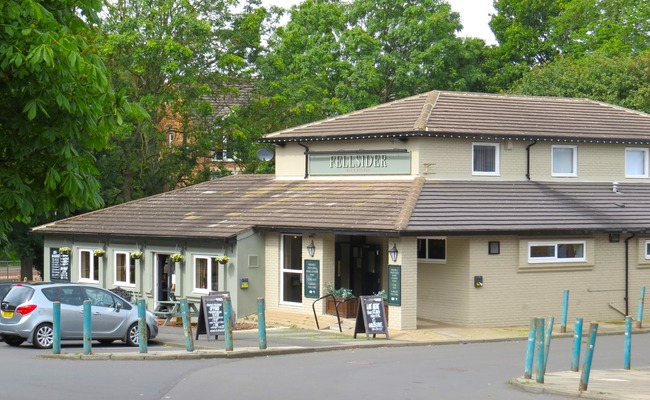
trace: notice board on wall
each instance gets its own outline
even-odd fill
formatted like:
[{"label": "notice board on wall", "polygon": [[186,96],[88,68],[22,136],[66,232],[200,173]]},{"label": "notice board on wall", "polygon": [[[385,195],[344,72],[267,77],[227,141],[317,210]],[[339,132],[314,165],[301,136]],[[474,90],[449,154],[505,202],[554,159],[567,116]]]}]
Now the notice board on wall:
[{"label": "notice board on wall", "polygon": [[358,333],[366,333],[366,338],[369,339],[369,335],[372,334],[374,338],[378,334],[385,334],[387,339],[389,338],[387,326],[387,320],[384,305],[384,299],[380,296],[360,296],[359,299],[354,334],[355,339]]},{"label": "notice board on wall", "polygon": [[197,329],[195,337],[198,340],[200,334],[206,334],[209,341],[212,335],[217,339],[219,335],[225,335],[225,322],[224,297],[231,294],[228,292],[212,292],[211,295],[201,297]]},{"label": "notice board on wall", "polygon": [[58,248],[50,248],[50,281],[55,282],[70,282],[70,265],[71,259],[70,254],[66,253],[61,253]]},{"label": "notice board on wall", "polygon": [[304,263],[305,287],[304,297],[309,298],[319,298],[319,287],[320,283],[319,270],[319,260],[305,260]]}]

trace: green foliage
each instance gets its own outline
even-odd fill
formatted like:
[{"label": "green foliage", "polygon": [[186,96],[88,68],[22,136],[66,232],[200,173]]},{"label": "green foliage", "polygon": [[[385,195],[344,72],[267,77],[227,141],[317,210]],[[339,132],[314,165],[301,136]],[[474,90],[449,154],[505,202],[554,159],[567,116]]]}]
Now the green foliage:
[{"label": "green foliage", "polygon": [[337,298],[345,298],[343,299],[351,298],[355,297],[352,290],[350,289],[345,288],[341,288],[335,289],[332,283],[329,282],[325,284],[325,289],[326,293],[332,295]]},{"label": "green foliage", "polygon": [[93,152],[101,149],[106,143],[107,133],[115,128],[118,117],[124,114],[126,101],[110,89],[105,66],[95,49],[97,14],[103,5],[100,0],[60,0],[55,2],[39,0],[5,0],[0,5],[0,96],[3,100],[3,106],[0,110],[0,249],[6,245],[7,235],[13,222],[28,224],[38,217],[55,214],[65,216],[79,209],[96,208],[102,205]]}]

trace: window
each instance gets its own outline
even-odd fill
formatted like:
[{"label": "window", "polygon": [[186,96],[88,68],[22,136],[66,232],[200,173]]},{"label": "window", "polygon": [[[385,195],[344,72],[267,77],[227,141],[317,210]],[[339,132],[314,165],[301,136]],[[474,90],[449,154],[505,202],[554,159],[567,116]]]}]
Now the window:
[{"label": "window", "polygon": [[552,176],[563,177],[573,177],[577,176],[577,146],[565,145],[554,145],[552,148]]},{"label": "window", "polygon": [[473,175],[499,175],[499,144],[479,143],[472,143],[473,153],[472,162],[473,168]]},{"label": "window", "polygon": [[577,242],[564,241],[560,242],[529,242],[528,260],[530,263],[553,262],[577,262],[586,261],[585,254],[585,242],[575,241]]},{"label": "window", "polygon": [[417,256],[418,260],[422,261],[437,262],[446,262],[446,238],[417,238]]},{"label": "window", "polygon": [[115,275],[114,279],[116,284],[128,286],[135,286],[135,278],[136,276],[135,269],[136,260],[130,257],[129,252],[115,252]]},{"label": "window", "polygon": [[299,235],[282,235],[281,258],[281,280],[280,284],[281,296],[281,301],[287,303],[302,303],[302,237]]},{"label": "window", "polygon": [[79,256],[80,264],[80,281],[91,282],[95,282],[95,283],[99,281],[99,258],[95,256],[92,250],[80,250],[80,258]]},{"label": "window", "polygon": [[200,293],[208,293],[211,291],[218,291],[218,263],[208,256],[194,256],[194,286],[193,291]]},{"label": "window", "polygon": [[647,240],[645,246],[645,257],[646,259],[650,259],[650,240]]},{"label": "window", "polygon": [[648,149],[638,148],[626,148],[625,155],[625,176],[628,178],[646,178],[649,176],[648,171]]}]

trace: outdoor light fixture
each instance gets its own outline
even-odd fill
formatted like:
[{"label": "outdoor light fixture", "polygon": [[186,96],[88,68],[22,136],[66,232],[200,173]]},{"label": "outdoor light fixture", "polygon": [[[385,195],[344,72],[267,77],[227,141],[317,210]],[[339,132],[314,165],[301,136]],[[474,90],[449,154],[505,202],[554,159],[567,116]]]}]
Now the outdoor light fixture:
[{"label": "outdoor light fixture", "polygon": [[395,243],[392,248],[388,251],[390,257],[393,262],[395,262],[397,261],[398,253],[399,253],[397,248]]},{"label": "outdoor light fixture", "polygon": [[313,240],[311,240],[311,242],[307,247],[307,249],[309,256],[313,258],[315,253],[315,246]]}]

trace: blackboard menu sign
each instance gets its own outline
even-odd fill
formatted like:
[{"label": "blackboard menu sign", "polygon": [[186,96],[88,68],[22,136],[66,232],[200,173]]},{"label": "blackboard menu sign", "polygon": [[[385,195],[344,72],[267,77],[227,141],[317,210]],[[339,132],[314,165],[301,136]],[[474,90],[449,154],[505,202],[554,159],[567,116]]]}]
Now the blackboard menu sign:
[{"label": "blackboard menu sign", "polygon": [[319,298],[319,285],[320,281],[319,274],[319,260],[305,260],[304,264],[305,284],[305,291],[304,296],[307,298]]},{"label": "blackboard menu sign", "polygon": [[200,305],[197,329],[195,339],[198,340],[200,334],[206,334],[209,341],[211,335],[218,339],[218,335],[225,335],[225,321],[224,316],[225,312],[224,307],[224,297],[231,294],[228,292],[211,292],[211,294],[207,296],[202,296]]},{"label": "blackboard menu sign", "polygon": [[358,333],[366,333],[366,338],[369,339],[369,335],[372,334],[374,338],[378,334],[385,334],[387,339],[389,338],[387,326],[387,321],[384,306],[384,301],[382,297],[378,296],[359,296],[359,303],[355,325],[354,337],[355,339]]},{"label": "blackboard menu sign", "polygon": [[70,260],[71,262],[70,254],[65,254],[60,252],[58,248],[50,248],[50,281],[55,282],[70,282]]},{"label": "blackboard menu sign", "polygon": [[388,265],[388,304],[397,306],[401,305],[401,266],[397,265]]}]

